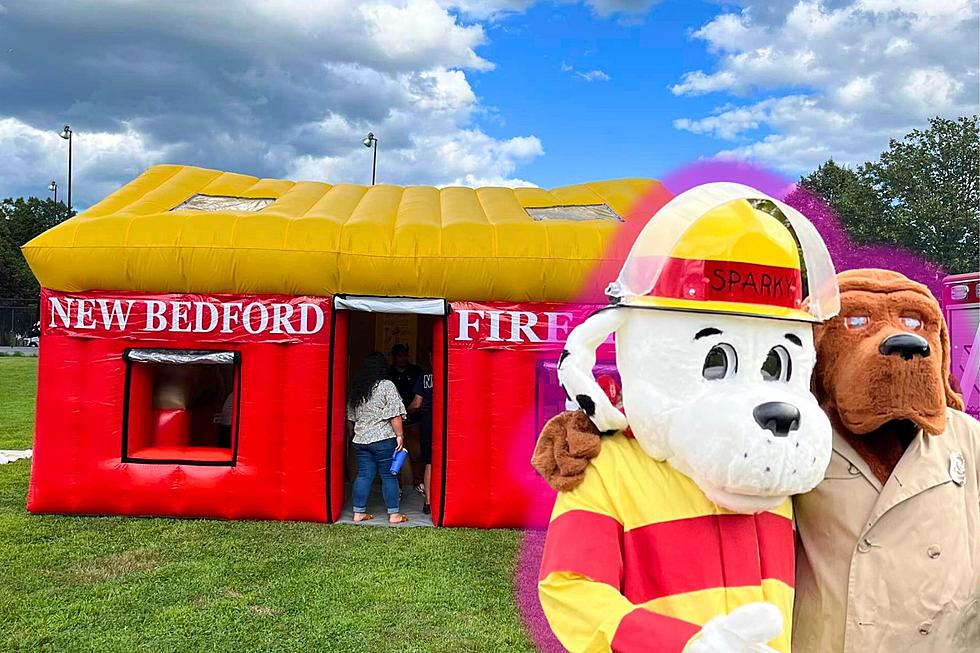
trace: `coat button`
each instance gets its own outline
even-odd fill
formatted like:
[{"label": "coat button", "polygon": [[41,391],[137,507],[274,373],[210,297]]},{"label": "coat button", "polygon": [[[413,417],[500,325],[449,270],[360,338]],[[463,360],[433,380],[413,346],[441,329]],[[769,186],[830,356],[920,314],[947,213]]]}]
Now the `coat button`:
[{"label": "coat button", "polygon": [[927,552],[928,556],[933,559],[940,557],[941,553],[941,548],[937,545],[932,545],[928,547]]},{"label": "coat button", "polygon": [[849,462],[848,465],[848,473],[852,475],[857,475],[861,472],[860,471],[853,463]]},{"label": "coat button", "polygon": [[862,540],[858,543],[857,550],[862,553],[868,552],[872,546],[870,542],[867,538],[862,538]]},{"label": "coat button", "polygon": [[932,624],[930,621],[923,621],[919,626],[918,631],[920,635],[925,636],[931,632]]}]

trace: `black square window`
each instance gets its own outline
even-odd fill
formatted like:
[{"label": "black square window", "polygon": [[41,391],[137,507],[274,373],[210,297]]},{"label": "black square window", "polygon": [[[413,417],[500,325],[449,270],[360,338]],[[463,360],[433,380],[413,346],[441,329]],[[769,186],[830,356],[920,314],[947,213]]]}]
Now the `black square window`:
[{"label": "black square window", "polygon": [[122,455],[124,462],[171,463],[233,466],[237,458],[241,384],[241,361],[239,352],[171,349],[128,349],[124,354],[126,368]]}]

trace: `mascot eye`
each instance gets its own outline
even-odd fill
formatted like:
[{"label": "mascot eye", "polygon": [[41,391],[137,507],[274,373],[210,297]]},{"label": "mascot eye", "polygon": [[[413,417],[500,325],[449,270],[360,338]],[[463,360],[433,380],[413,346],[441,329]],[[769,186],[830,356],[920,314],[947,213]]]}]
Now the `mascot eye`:
[{"label": "mascot eye", "polygon": [[764,380],[769,381],[788,381],[792,373],[792,362],[789,354],[787,350],[781,346],[776,346],[770,350],[762,366],[762,375]]},{"label": "mascot eye", "polygon": [[705,359],[702,372],[703,377],[708,380],[717,380],[731,378],[737,372],[737,356],[733,347],[727,344],[721,344],[713,347],[708,353]]},{"label": "mascot eye", "polygon": [[858,329],[868,325],[870,320],[868,316],[858,315],[847,317],[844,320],[846,327],[850,329]]},{"label": "mascot eye", "polygon": [[911,330],[917,330],[922,328],[922,321],[919,317],[915,316],[903,316],[901,319],[902,325]]}]

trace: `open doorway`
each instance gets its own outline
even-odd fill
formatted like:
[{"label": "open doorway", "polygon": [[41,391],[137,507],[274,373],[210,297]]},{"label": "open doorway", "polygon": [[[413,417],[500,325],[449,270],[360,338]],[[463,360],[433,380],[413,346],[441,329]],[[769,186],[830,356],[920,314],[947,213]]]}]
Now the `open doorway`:
[{"label": "open doorway", "polygon": [[[351,384],[366,359],[373,354],[383,354],[387,367],[386,376],[394,383],[408,416],[403,422],[404,442],[409,455],[397,479],[400,492],[399,511],[410,519],[405,526],[432,526],[434,522],[431,505],[435,492],[431,481],[433,437],[436,423],[441,427],[443,416],[434,414],[437,406],[442,413],[442,402],[433,402],[435,379],[443,375],[434,369],[441,366],[444,359],[444,340],[439,336],[444,328],[445,303],[440,300],[421,300],[396,298],[341,298],[334,303],[346,328],[334,335],[344,339],[345,361],[335,361],[334,372],[346,379],[343,392],[334,392],[335,400],[343,396],[342,406],[335,406],[332,411],[335,415],[346,407]],[[344,416],[343,420],[335,418],[334,424],[343,423],[343,431],[333,433],[332,438],[343,437],[343,504],[335,518],[339,523],[353,522],[353,505],[352,486],[358,474],[357,456]],[[381,476],[376,474],[368,494],[367,511],[375,516],[368,524],[387,525],[387,511],[382,489]],[[427,464],[429,468],[429,483],[425,484]]]}]

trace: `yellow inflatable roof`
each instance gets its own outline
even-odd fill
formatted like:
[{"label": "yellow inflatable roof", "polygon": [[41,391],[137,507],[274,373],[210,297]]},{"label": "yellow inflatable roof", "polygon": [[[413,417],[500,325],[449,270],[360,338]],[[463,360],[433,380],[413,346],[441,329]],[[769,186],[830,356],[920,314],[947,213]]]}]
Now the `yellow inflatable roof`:
[{"label": "yellow inflatable roof", "polygon": [[622,221],[629,220],[631,207],[658,182],[646,179],[603,181],[553,189],[367,186],[265,179],[187,166],[161,165],[150,169],[90,209],[29,241],[22,251],[43,288],[73,292],[96,289],[159,292],[254,293],[327,296],[337,293],[445,298],[451,300],[557,301],[600,296],[602,288],[582,288],[597,265],[609,268],[602,281],[614,279],[622,261],[605,261],[604,255]]}]

